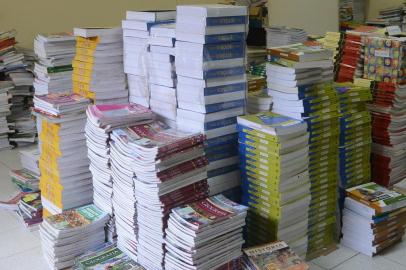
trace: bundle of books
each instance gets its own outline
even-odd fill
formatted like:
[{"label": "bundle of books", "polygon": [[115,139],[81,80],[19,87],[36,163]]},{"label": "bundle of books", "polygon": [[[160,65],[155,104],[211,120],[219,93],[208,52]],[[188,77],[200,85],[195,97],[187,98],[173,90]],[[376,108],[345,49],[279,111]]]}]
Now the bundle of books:
[{"label": "bundle of books", "polygon": [[73,69],[72,81],[73,87],[73,92],[82,96],[92,99],[96,104],[115,103],[119,104],[128,102],[128,91],[126,88],[126,82],[123,67],[123,53],[122,28],[74,28],[74,34],[76,37],[76,53],[72,63]]},{"label": "bundle of books", "polygon": [[13,88],[14,90],[14,84],[10,81],[6,80],[4,81],[0,81],[0,149],[5,149],[10,148],[9,139],[8,140],[8,135],[13,132],[13,126],[10,130],[11,123],[9,123],[7,118],[11,113],[10,107],[11,107],[10,101],[11,95],[10,93]]},{"label": "bundle of books", "polygon": [[109,243],[105,243],[100,247],[94,250],[87,251],[86,253],[75,259],[75,264],[72,270],[79,270],[102,269],[112,269],[135,270],[145,270],[145,269],[125,254],[114,244]]},{"label": "bundle of books", "polygon": [[[335,87],[339,96],[340,112],[339,162],[340,186],[343,195],[345,189],[365,183],[370,181],[371,173],[370,159],[372,138],[371,137],[371,116],[366,104],[372,100],[370,87],[358,86],[352,83],[336,84]],[[342,209],[344,201],[344,196],[340,197],[340,208]]]},{"label": "bundle of books", "polygon": [[332,84],[332,77],[329,82],[318,83],[325,80],[323,73],[327,70],[333,71],[332,55],[331,51],[315,46],[297,44],[268,50],[272,61],[268,65],[268,93],[273,97],[273,112],[306,121],[308,125],[309,137],[308,167],[311,184],[311,201],[309,210],[308,257],[316,256],[326,248],[332,247],[334,242],[334,233],[336,222],[334,215],[336,210],[338,177],[337,169],[338,165],[339,125],[339,109],[337,93]]},{"label": "bundle of books", "polygon": [[165,232],[165,248],[167,251],[165,255],[165,269],[169,270],[194,269],[241,269],[237,266],[233,267],[233,263],[240,258],[242,254],[241,249],[244,242],[242,230],[245,225],[245,218],[247,214],[247,207],[231,201],[222,195],[218,195],[199,201],[187,204],[173,209],[168,221],[168,226]]},{"label": "bundle of books", "polygon": [[33,192],[27,193],[22,196],[18,204],[18,208],[17,213],[25,227],[31,231],[38,230],[43,218],[41,199],[41,196],[39,191]]},{"label": "bundle of books", "polygon": [[11,180],[21,191],[25,192],[29,192],[38,191],[39,189],[39,175],[34,174],[33,172],[23,168],[24,169],[12,170],[9,172],[11,179]]},{"label": "bundle of books", "polygon": [[24,55],[21,53],[17,52],[15,46],[17,43],[16,39],[17,31],[13,29],[12,30],[4,31],[0,32],[0,72],[7,72],[22,68],[24,67],[24,61],[23,63]]},{"label": "bundle of books", "polygon": [[[129,90],[129,98],[130,102],[140,104],[149,108],[150,96],[150,92],[148,82],[148,73],[150,58],[156,61],[163,62],[166,67],[171,66],[172,57],[168,55],[168,48],[160,48],[154,44],[154,51],[149,52],[149,39],[151,27],[158,24],[166,24],[172,22],[176,16],[175,11],[161,11],[147,12],[127,11],[126,16],[126,20],[122,21],[123,34],[124,38],[124,70],[127,75]],[[166,45],[170,45],[171,41],[168,44],[168,38],[164,38]],[[155,82],[161,79],[155,75]]]},{"label": "bundle of books", "polygon": [[87,204],[92,202],[93,189],[89,167],[89,160],[86,155],[87,151],[85,133],[86,116],[85,112],[90,100],[82,97],[76,94],[63,94],[55,93],[42,96],[35,96],[34,101],[34,111],[36,116],[41,119],[42,128],[39,137],[41,144],[41,151],[39,163],[40,173],[40,186],[44,215],[61,213],[63,210]]},{"label": "bundle of books", "polygon": [[403,180],[393,185],[393,190],[395,190],[395,191],[400,193],[406,195],[406,179]]},{"label": "bundle of books", "polygon": [[383,9],[379,11],[379,15],[377,19],[382,20],[386,23],[386,26],[397,26],[401,27],[402,26],[403,18],[403,6],[398,6],[396,7],[392,7]]},{"label": "bundle of books", "polygon": [[339,65],[341,61],[341,47],[343,46],[344,34],[343,34],[339,32],[327,32],[325,36],[325,37],[318,41],[322,42],[323,48],[333,51],[334,71],[335,76],[336,76]]},{"label": "bundle of books", "polygon": [[366,11],[366,1],[364,0],[340,0],[339,3],[339,15],[340,23],[347,22],[364,23],[366,18],[365,9]]},{"label": "bundle of books", "polygon": [[147,60],[150,95],[150,104],[151,110],[159,116],[163,121],[171,126],[176,126],[176,111],[177,107],[176,90],[176,75],[174,62],[175,50],[175,26],[174,22],[169,24],[159,24],[151,27],[150,32],[150,37],[148,43],[150,46],[150,51]]},{"label": "bundle of books", "polygon": [[51,93],[72,91],[72,61],[75,55],[75,37],[70,33],[57,33],[55,34],[38,34],[34,40],[34,50],[38,60],[35,64],[34,69],[35,78],[34,83],[35,95],[43,95]]},{"label": "bundle of books", "polygon": [[346,190],[347,196],[345,200],[345,207],[343,212],[342,245],[349,247],[366,255],[371,256],[377,255],[383,250],[401,241],[405,231],[406,225],[406,195],[391,191],[375,183],[367,183]]},{"label": "bundle of books", "polygon": [[248,93],[253,92],[262,91],[260,90],[266,89],[267,84],[265,74],[265,76],[251,75],[253,74],[247,74],[247,85],[248,83],[247,89]]},{"label": "bundle of books", "polygon": [[111,158],[113,177],[113,204],[116,217],[118,240],[118,247],[128,254],[131,258],[138,259],[139,263],[148,269],[163,269],[164,261],[164,232],[170,210],[175,207],[208,197],[207,171],[206,171],[207,161],[205,157],[203,148],[204,136],[198,133],[185,133],[172,128],[158,121],[152,123],[113,130],[111,137],[112,141],[111,148]]},{"label": "bundle of books", "polygon": [[279,239],[283,239],[300,255],[305,255],[307,250],[309,205],[311,200],[310,191],[310,182],[308,169],[309,159],[308,155],[309,149],[308,143],[309,137],[306,123],[301,121],[269,112],[238,117],[239,145],[243,195],[242,204],[249,206],[245,239],[249,246],[266,243]]},{"label": "bundle of books", "polygon": [[247,95],[247,112],[249,113],[253,113],[266,112],[271,110],[272,106],[272,99],[265,90],[260,90],[262,91],[250,92]]},{"label": "bundle of books", "polygon": [[286,27],[287,26],[274,26],[266,28],[266,40],[267,38],[266,46],[269,50],[269,48],[277,47],[294,44],[298,43],[302,43],[306,41],[307,41],[307,32],[302,29]]},{"label": "bundle of books", "polygon": [[20,156],[20,160],[22,167],[30,171],[34,174],[39,176],[40,174],[39,167],[40,149],[37,145],[33,145],[33,146],[25,148],[24,149],[19,151]]},{"label": "bundle of books", "polygon": [[175,59],[178,84],[177,85],[177,99],[178,103],[177,118],[177,125],[179,129],[204,133],[207,137],[205,150],[210,162],[208,176],[212,195],[240,186],[238,163],[236,124],[236,117],[244,113],[246,89],[245,64],[245,43],[247,16],[247,8],[240,6],[216,5],[197,5],[195,6],[178,6],[176,22],[176,55]]},{"label": "bundle of books", "polygon": [[244,256],[243,259],[243,270],[265,270],[269,269],[292,270],[305,270],[309,269],[309,265],[302,259],[283,241],[278,241],[266,244],[243,249]]},{"label": "bundle of books", "polygon": [[63,211],[62,213],[44,218],[43,222],[40,226],[40,235],[42,248],[44,257],[51,269],[62,269],[70,267],[74,265],[76,257],[105,243],[105,236],[104,227],[109,217],[108,213],[105,213],[93,205],[87,205],[81,207]]}]

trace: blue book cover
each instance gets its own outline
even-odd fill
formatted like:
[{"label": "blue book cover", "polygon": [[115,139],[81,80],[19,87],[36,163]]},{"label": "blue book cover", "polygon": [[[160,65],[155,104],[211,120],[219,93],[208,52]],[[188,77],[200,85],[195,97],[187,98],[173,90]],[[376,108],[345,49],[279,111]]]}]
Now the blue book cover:
[{"label": "blue book cover", "polygon": [[224,127],[232,125],[235,125],[237,122],[237,117],[235,116],[233,117],[231,117],[219,120],[208,122],[204,123],[204,130],[206,131]]},{"label": "blue book cover", "polygon": [[213,170],[207,172],[207,178],[210,178],[225,174],[229,173],[233,171],[239,170],[239,164],[232,164],[234,165],[227,166]]},{"label": "blue book cover", "polygon": [[203,75],[203,79],[207,79],[222,78],[232,76],[236,76],[245,74],[245,67],[243,66],[239,66],[241,67],[224,68],[220,69],[215,69],[205,70]]},{"label": "blue book cover", "polygon": [[206,61],[214,61],[231,59],[236,58],[244,58],[245,56],[245,40],[240,40],[242,41],[232,42],[221,43],[205,44],[203,46],[203,60]]},{"label": "blue book cover", "polygon": [[248,20],[248,17],[246,16],[226,16],[222,17],[207,17],[206,20],[206,25],[207,27],[212,26],[225,26],[230,25],[247,24]]},{"label": "blue book cover", "polygon": [[204,88],[204,96],[211,96],[215,95],[231,93],[243,91],[246,91],[246,86],[247,86],[246,82],[243,82],[239,83],[229,84],[212,87],[208,87]]},{"label": "blue book cover", "polygon": [[205,43],[208,44],[218,43],[231,42],[245,40],[245,35],[247,35],[243,32],[239,32],[241,33],[235,33],[221,34],[209,35],[205,35]]},{"label": "blue book cover", "polygon": [[235,145],[232,144],[228,145],[222,145],[215,148],[211,148],[205,149],[206,157],[208,158],[209,162],[209,163],[223,159],[232,157],[238,155],[238,147]]},{"label": "blue book cover", "polygon": [[230,134],[218,137],[211,139],[209,139],[204,142],[205,148],[221,146],[221,145],[226,144],[237,143],[238,139],[238,133],[232,133],[234,134]]},{"label": "blue book cover", "polygon": [[239,99],[241,100],[237,100],[231,101],[218,103],[212,104],[205,105],[206,113],[211,113],[225,110],[239,107],[243,107],[245,104],[245,99]]}]

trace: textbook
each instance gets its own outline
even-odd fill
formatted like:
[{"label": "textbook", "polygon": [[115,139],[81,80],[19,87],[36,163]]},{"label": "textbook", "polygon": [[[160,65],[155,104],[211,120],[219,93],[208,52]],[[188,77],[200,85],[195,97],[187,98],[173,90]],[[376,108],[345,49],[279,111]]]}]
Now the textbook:
[{"label": "textbook", "polygon": [[283,26],[273,26],[271,27],[265,28],[266,32],[266,45],[268,49],[275,47],[293,44],[304,42],[307,40],[307,32],[302,29],[285,27]]},{"label": "textbook", "polygon": [[296,44],[290,45],[274,48],[268,49],[268,54],[272,56],[284,58],[289,60],[301,62],[306,61],[315,61],[333,57],[330,50],[323,49],[315,46],[308,45],[305,43]]}]

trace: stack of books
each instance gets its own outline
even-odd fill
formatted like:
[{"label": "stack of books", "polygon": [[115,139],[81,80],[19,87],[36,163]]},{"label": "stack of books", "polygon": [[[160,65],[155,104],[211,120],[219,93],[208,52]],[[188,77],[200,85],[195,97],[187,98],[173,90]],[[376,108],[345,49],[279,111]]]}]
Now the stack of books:
[{"label": "stack of books", "polygon": [[393,185],[393,190],[394,190],[405,195],[406,195],[406,179],[403,180]]},{"label": "stack of books", "polygon": [[307,32],[302,29],[286,27],[287,26],[274,26],[266,28],[266,46],[268,49],[271,48],[300,43],[307,41]]},{"label": "stack of books", "polygon": [[266,244],[247,248],[243,249],[244,256],[243,259],[243,270],[265,270],[269,269],[292,270],[305,270],[309,269],[309,265],[302,259],[283,241],[278,241]]},{"label": "stack of books", "polygon": [[333,71],[332,52],[317,46],[300,44],[275,48],[269,50],[271,61],[268,65],[268,91],[273,99],[273,112],[297,119],[302,119],[308,123],[309,139],[308,166],[311,184],[311,202],[309,212],[308,257],[316,256],[326,248],[333,248],[334,242],[334,234],[336,222],[335,215],[337,199],[338,173],[339,119],[339,105],[336,90],[332,85],[332,77],[329,82],[322,83],[318,82],[325,81],[322,74],[327,70]]},{"label": "stack of books", "polygon": [[86,155],[87,151],[85,134],[86,114],[85,112],[90,100],[82,97],[76,94],[54,94],[34,97],[34,114],[41,119],[42,128],[39,137],[41,144],[41,151],[39,163],[40,173],[40,186],[41,194],[45,215],[61,213],[63,210],[87,204],[92,202],[93,189],[89,167],[89,160]]},{"label": "stack of books", "polygon": [[260,90],[266,89],[267,84],[265,74],[265,76],[251,75],[253,74],[247,74],[247,85],[248,83],[247,89],[248,93],[253,92],[262,91]]},{"label": "stack of books", "polygon": [[375,183],[367,183],[346,190],[347,196],[343,213],[343,225],[342,230],[343,236],[341,244],[369,256],[373,256],[378,254],[383,250],[401,241],[405,231],[406,225],[406,195],[391,191]]},{"label": "stack of books", "polygon": [[245,74],[245,43],[247,16],[247,8],[242,6],[214,5],[197,5],[193,6],[178,6],[176,22],[176,55],[175,59],[178,84],[177,91],[178,108],[177,113],[177,128],[187,131],[202,132],[207,136],[206,153],[209,160],[208,176],[212,195],[235,188],[240,185],[238,165],[236,117],[244,114],[245,98],[247,85]]},{"label": "stack of books", "polygon": [[403,18],[403,6],[399,6],[395,7],[392,7],[383,9],[379,11],[379,14],[378,19],[381,20],[385,21],[387,26],[397,26],[401,27],[402,26]]},{"label": "stack of books", "polygon": [[14,84],[10,81],[0,81],[0,149],[6,149],[10,148],[9,140],[8,135],[13,132],[14,127],[12,127],[12,123],[9,123],[7,118],[11,113],[11,105],[10,101],[11,97],[11,90],[14,89]]},{"label": "stack of books", "polygon": [[305,255],[307,250],[309,205],[311,200],[310,191],[310,182],[308,169],[309,159],[308,155],[309,149],[308,143],[309,137],[306,122],[268,112],[238,117],[239,146],[241,165],[243,197],[242,204],[249,206],[245,238],[248,246],[267,243],[279,239],[283,239],[300,255]]},{"label": "stack of books", "polygon": [[[161,46],[155,46],[154,51],[149,52],[149,39],[151,27],[158,24],[166,24],[172,22],[175,18],[176,14],[175,11],[159,11],[149,12],[127,11],[126,16],[126,20],[122,21],[123,34],[124,38],[124,70],[127,75],[129,91],[129,98],[130,102],[140,104],[146,107],[149,107],[150,97],[150,92],[148,82],[149,59],[151,55],[155,55],[154,58],[157,61],[164,62],[163,66],[171,66],[171,57],[169,57],[167,51],[156,48]],[[157,77],[155,73],[155,80],[159,80],[161,77]]]},{"label": "stack of books", "polygon": [[259,90],[261,91],[251,92],[247,93],[247,112],[250,113],[255,113],[271,111],[272,107],[272,97],[268,95],[267,91],[263,90]]},{"label": "stack of books", "polygon": [[325,36],[325,37],[318,41],[322,42],[323,48],[333,51],[334,71],[335,76],[336,76],[338,67],[341,60],[341,48],[343,45],[344,38],[344,34],[343,34],[339,32],[327,32]]},{"label": "stack of books", "polygon": [[198,133],[185,133],[172,128],[158,121],[149,124],[139,125],[126,128],[113,130],[111,137],[111,158],[113,177],[113,204],[116,217],[118,240],[118,247],[128,254],[132,258],[137,258],[139,263],[148,269],[163,269],[164,261],[164,232],[170,210],[175,207],[208,197],[207,171],[206,171],[207,161],[205,157],[203,148],[204,136]]},{"label": "stack of books", "polygon": [[176,90],[176,75],[174,62],[175,50],[175,40],[176,36],[175,31],[175,23],[171,23],[169,24],[159,24],[151,27],[150,32],[150,37],[148,42],[150,46],[150,51],[147,59],[150,96],[150,104],[151,110],[163,119],[161,120],[171,126],[176,126],[176,111],[177,107]]},{"label": "stack of books", "polygon": [[243,229],[247,212],[247,207],[231,201],[222,195],[218,195],[199,201],[187,204],[173,209],[168,221],[168,226],[165,232],[165,248],[167,252],[165,255],[165,269],[169,270],[194,269],[241,269],[238,267],[228,268],[229,264],[240,258],[242,254],[241,249],[244,242],[243,235]]},{"label": "stack of books", "polygon": [[365,9],[366,11],[366,1],[364,0],[340,0],[339,3],[339,15],[340,23],[347,22],[360,23],[364,23],[366,18]]},{"label": "stack of books", "polygon": [[74,34],[76,37],[76,53],[72,63],[73,69],[72,81],[73,87],[73,92],[80,95],[91,99],[97,104],[105,104],[124,103],[128,102],[128,91],[126,88],[126,81],[123,66],[123,53],[122,28],[74,28]]},{"label": "stack of books", "polygon": [[35,78],[34,83],[35,95],[43,95],[58,92],[67,92],[72,91],[72,61],[75,55],[75,37],[70,33],[58,33],[56,34],[38,34],[34,40],[34,50],[38,60],[35,64],[34,69]]},{"label": "stack of books", "polygon": [[[344,196],[345,189],[365,183],[370,181],[371,177],[371,168],[370,164],[371,146],[372,141],[371,134],[371,116],[366,104],[372,100],[370,87],[358,86],[351,83],[335,84],[339,98],[340,110],[340,124],[339,147],[339,165],[340,181],[339,186]],[[340,202],[340,209],[342,209],[345,197],[341,195]]]},{"label": "stack of books", "polygon": [[17,69],[24,68],[24,57],[23,53],[17,52],[15,46],[17,43],[16,39],[17,31],[13,29],[6,31],[1,31],[0,34],[0,71],[1,73],[5,72],[9,72]]},{"label": "stack of books", "polygon": [[34,174],[39,176],[40,175],[39,166],[40,152],[40,148],[36,145],[31,146],[33,147],[28,148],[28,147],[23,149],[19,151],[20,156],[20,160],[22,167],[30,171]]},{"label": "stack of books", "polygon": [[12,169],[9,173],[11,178],[11,180],[21,191],[25,192],[29,192],[38,191],[39,189],[39,175],[37,175],[30,171],[24,168],[23,169],[13,170]]},{"label": "stack of books", "polygon": [[105,243],[105,236],[104,227],[109,217],[108,213],[105,213],[93,205],[87,205],[85,206],[64,211],[59,214],[50,216],[45,218],[40,226],[40,234],[42,250],[45,259],[51,269],[62,269],[70,267],[74,265],[76,257]]},{"label": "stack of books", "polygon": [[25,227],[32,231],[38,230],[41,223],[43,219],[43,214],[42,210],[43,210],[41,202],[41,196],[39,191],[35,192],[25,193],[21,198],[18,204],[18,208],[17,213]]}]

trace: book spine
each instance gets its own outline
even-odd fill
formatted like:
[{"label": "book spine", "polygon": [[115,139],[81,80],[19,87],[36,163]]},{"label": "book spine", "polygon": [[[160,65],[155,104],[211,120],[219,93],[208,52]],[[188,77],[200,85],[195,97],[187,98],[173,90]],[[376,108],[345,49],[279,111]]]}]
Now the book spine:
[{"label": "book spine", "polygon": [[206,105],[205,107],[206,111],[206,113],[211,113],[225,110],[235,108],[244,106],[245,102],[244,98],[240,100],[238,100],[232,101],[219,103]]},{"label": "book spine", "polygon": [[51,73],[49,74],[56,73],[70,71],[74,70],[73,69],[72,65],[63,65],[65,66],[49,67],[47,69],[47,73]]},{"label": "book spine", "polygon": [[243,58],[245,55],[245,46],[244,42],[226,42],[228,43],[210,44],[206,44],[204,45],[203,60],[206,61],[213,61],[230,59],[237,58]]},{"label": "book spine", "polygon": [[239,33],[222,34],[212,35],[206,35],[205,38],[205,43],[207,44],[218,43],[229,42],[240,41],[245,39],[245,33],[243,32]]},{"label": "book spine", "polygon": [[218,137],[211,139],[206,140],[204,146],[205,144],[205,148],[217,147],[218,146],[225,144],[233,143],[237,142],[238,138],[238,133],[232,133],[234,134],[223,135],[225,136]]},{"label": "book spine", "polygon": [[230,25],[243,24],[247,24],[247,16],[227,16],[225,17],[207,17],[206,20],[206,26],[221,26]]},{"label": "book spine", "polygon": [[199,136],[194,136],[190,138],[183,139],[170,144],[159,148],[158,155],[158,157],[160,157],[172,154],[180,151],[203,143],[206,137],[202,134],[197,135]]},{"label": "book spine", "polygon": [[170,169],[165,170],[158,173],[158,178],[163,182],[164,182],[173,178],[179,175],[184,174],[186,173],[205,166],[208,165],[208,161],[205,157],[202,157],[195,159],[178,165],[170,168]]},{"label": "book spine", "polygon": [[204,123],[204,128],[206,131],[209,130],[215,129],[231,125],[236,124],[237,120],[237,117],[229,117],[231,118],[227,118],[220,120]]},{"label": "book spine", "polygon": [[230,76],[236,76],[245,74],[245,67],[243,66],[240,67],[228,68],[221,69],[217,69],[205,70],[203,74],[203,79],[207,79],[222,78]]},{"label": "book spine", "polygon": [[245,91],[246,89],[246,83],[244,82],[240,83],[238,83],[213,87],[208,87],[204,89],[204,96],[209,96],[221,94],[231,93],[241,91]]},{"label": "book spine", "polygon": [[207,172],[207,177],[210,178],[225,174],[234,171],[239,170],[239,164],[236,164],[228,166],[213,170]]}]

